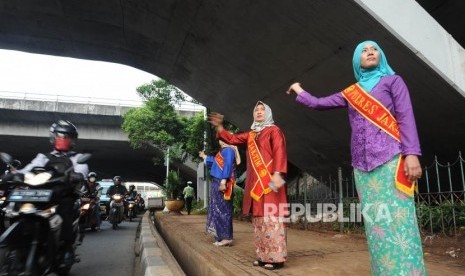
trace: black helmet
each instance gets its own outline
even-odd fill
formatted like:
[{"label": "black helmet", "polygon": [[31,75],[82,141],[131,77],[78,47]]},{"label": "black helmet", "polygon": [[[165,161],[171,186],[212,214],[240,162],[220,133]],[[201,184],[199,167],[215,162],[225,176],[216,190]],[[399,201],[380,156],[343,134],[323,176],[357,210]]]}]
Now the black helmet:
[{"label": "black helmet", "polygon": [[122,180],[121,176],[116,176],[113,178],[113,182],[120,181],[118,182],[122,182]]},{"label": "black helmet", "polygon": [[18,169],[22,164],[19,160],[15,159],[16,160],[13,160],[11,164],[10,165],[10,166],[15,168]]},{"label": "black helmet", "polygon": [[89,172],[87,176],[88,178],[93,177],[97,178],[97,174],[94,172]]},{"label": "black helmet", "polygon": [[129,187],[129,189],[135,189],[135,185],[132,185],[132,183]]},{"label": "black helmet", "polygon": [[67,134],[69,136],[74,139],[78,139],[78,134],[77,129],[71,122],[63,120],[59,120],[58,122],[52,124],[50,128],[50,134],[54,136],[57,133]]},{"label": "black helmet", "polygon": [[55,146],[55,139],[58,134],[66,135],[67,136],[71,138],[71,147],[74,146],[75,142],[78,137],[78,134],[77,129],[71,122],[63,120],[59,120],[58,122],[52,124],[50,128],[50,143]]}]

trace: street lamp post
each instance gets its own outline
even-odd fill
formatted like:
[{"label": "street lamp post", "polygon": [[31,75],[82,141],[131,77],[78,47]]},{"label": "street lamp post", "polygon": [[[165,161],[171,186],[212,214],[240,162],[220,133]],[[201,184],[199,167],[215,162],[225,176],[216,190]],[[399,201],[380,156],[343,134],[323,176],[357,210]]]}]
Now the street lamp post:
[{"label": "street lamp post", "polygon": [[[165,188],[165,192],[168,185],[168,181],[169,167],[169,152],[170,148],[168,147],[166,156],[165,160],[167,169],[166,168],[166,173]],[[164,212],[169,212],[168,207],[167,209],[166,204],[163,211]],[[168,193],[165,193],[168,199],[171,196],[166,194]]]},{"label": "street lamp post", "polygon": [[165,184],[167,187],[168,183],[169,167],[169,155],[170,149],[168,146],[166,157],[166,180]]}]

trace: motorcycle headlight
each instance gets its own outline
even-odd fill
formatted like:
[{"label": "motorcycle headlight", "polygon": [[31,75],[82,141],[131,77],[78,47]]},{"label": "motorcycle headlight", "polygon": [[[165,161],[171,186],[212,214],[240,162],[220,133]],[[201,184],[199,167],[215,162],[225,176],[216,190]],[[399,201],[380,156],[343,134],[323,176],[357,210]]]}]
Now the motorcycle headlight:
[{"label": "motorcycle headlight", "polygon": [[24,203],[26,204],[22,204],[19,210],[19,212],[24,213],[32,213],[36,211],[36,206],[35,208],[34,204],[28,203]]},{"label": "motorcycle headlight", "polygon": [[115,200],[120,200],[121,198],[121,196],[119,195],[114,195],[113,198]]},{"label": "motorcycle headlight", "polygon": [[134,204],[130,203],[132,204],[129,204],[129,207],[132,208],[134,207]]},{"label": "motorcycle headlight", "polygon": [[90,204],[88,203],[84,205],[80,208],[84,210],[88,210],[90,206]]},{"label": "motorcycle headlight", "polygon": [[53,175],[47,172],[43,172],[38,174],[30,173],[25,174],[24,183],[26,183],[30,185],[39,185],[44,183],[48,181],[52,176]]}]

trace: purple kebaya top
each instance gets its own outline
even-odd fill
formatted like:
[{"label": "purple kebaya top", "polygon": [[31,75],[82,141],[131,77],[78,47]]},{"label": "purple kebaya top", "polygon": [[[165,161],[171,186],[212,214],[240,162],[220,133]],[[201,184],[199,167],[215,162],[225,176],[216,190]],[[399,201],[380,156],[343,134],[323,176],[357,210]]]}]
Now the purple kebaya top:
[{"label": "purple kebaya top", "polygon": [[400,131],[401,139],[400,143],[359,114],[343,97],[341,92],[325,97],[318,98],[305,91],[301,93],[297,96],[296,101],[310,108],[317,110],[325,110],[344,107],[348,107],[350,125],[352,130],[351,141],[352,167],[364,171],[370,171],[387,162],[393,158],[396,154],[401,153],[404,155],[421,155],[421,151],[412,107],[408,90],[402,78],[397,75],[388,75],[381,78],[377,85],[372,90],[369,94],[383,104],[391,113],[396,118]]}]

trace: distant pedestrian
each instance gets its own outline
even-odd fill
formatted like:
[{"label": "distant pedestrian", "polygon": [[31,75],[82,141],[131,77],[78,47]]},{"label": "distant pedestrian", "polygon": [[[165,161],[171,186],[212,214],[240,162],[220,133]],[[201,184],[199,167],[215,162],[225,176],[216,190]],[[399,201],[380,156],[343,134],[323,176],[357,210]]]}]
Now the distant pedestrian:
[{"label": "distant pedestrian", "polygon": [[415,181],[421,177],[422,172],[418,157],[421,153],[416,126],[408,89],[402,78],[395,73],[388,64],[384,53],[377,43],[365,40],[356,47],[353,57],[353,68],[357,82],[342,91],[326,97],[318,98],[305,91],[299,83],[292,84],[286,93],[296,92],[298,102],[312,109],[321,110],[348,107],[349,119],[352,130],[351,148],[356,187],[362,205],[365,229],[369,250],[372,275],[426,275],[421,242],[415,209],[414,195]]},{"label": "distant pedestrian", "polygon": [[235,167],[241,162],[239,153],[236,146],[232,146],[227,144],[222,141],[219,141],[221,148],[215,156],[207,156],[204,151],[199,152],[199,156],[204,159],[207,167],[211,168],[210,175],[213,177],[211,185],[208,215],[206,227],[206,231],[214,235],[216,241],[214,244],[217,246],[228,246],[232,244],[233,238],[233,189],[236,184],[235,177]]},{"label": "distant pedestrian", "polygon": [[188,215],[190,215],[192,208],[192,202],[194,198],[194,189],[192,186],[192,182],[190,181],[188,181],[186,186],[183,191],[184,199],[185,199],[186,209],[188,213]]},{"label": "distant pedestrian", "polygon": [[267,269],[272,270],[282,267],[287,258],[287,250],[286,231],[283,218],[287,215],[287,198],[284,177],[287,172],[287,157],[285,137],[280,128],[274,124],[271,108],[259,100],[253,110],[253,123],[250,131],[232,134],[225,130],[222,125],[223,115],[216,113],[209,114],[209,121],[216,129],[218,138],[232,145],[247,145],[247,175],[243,198],[243,215],[253,215],[254,235],[254,241],[257,260],[252,263],[256,266],[263,266]]}]

